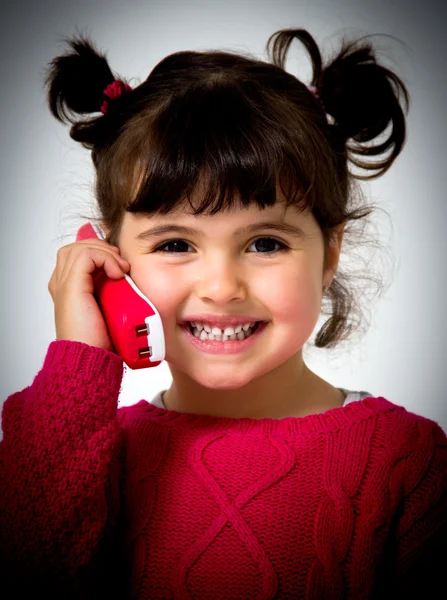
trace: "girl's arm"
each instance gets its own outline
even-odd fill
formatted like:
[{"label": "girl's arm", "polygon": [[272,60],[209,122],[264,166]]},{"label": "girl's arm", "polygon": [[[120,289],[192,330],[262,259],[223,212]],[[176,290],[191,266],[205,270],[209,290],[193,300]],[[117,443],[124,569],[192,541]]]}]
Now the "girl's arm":
[{"label": "girl's arm", "polygon": [[[118,547],[119,542],[120,484],[124,447],[117,412],[118,397],[123,373],[123,360],[114,353],[79,342],[61,340],[50,343],[43,367],[30,386],[12,395],[5,401],[2,413],[3,440],[0,445],[0,578],[4,589],[7,582],[21,589],[35,592],[39,589],[67,594],[61,597],[88,597],[79,594],[81,589],[93,590],[93,581],[99,581],[100,573],[113,560],[119,562]],[[109,568],[109,575],[117,570]]]},{"label": "girl's arm", "polygon": [[404,469],[404,500],[402,504],[398,526],[395,581],[394,598],[404,598],[421,597],[434,598],[443,596],[445,592],[447,561],[447,436],[436,422],[424,418],[420,420],[413,438],[416,444],[406,460],[402,461],[400,468]]}]

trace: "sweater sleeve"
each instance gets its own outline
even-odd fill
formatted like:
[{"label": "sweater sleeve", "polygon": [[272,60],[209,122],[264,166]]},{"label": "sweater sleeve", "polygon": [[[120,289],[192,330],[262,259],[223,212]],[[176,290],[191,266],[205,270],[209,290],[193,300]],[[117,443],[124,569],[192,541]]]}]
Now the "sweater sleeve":
[{"label": "sweater sleeve", "polygon": [[412,441],[416,443],[406,460],[402,461],[401,468],[405,469],[405,480],[404,498],[401,508],[397,531],[397,547],[394,597],[402,598],[419,597],[436,598],[445,591],[445,571],[447,563],[447,436],[440,426],[435,422],[425,418],[419,418]]},{"label": "sweater sleeve", "polygon": [[3,439],[0,445],[0,571],[3,590],[9,586],[16,598],[19,587],[22,592],[42,590],[60,597],[84,598],[80,591],[84,585],[91,589],[91,579],[102,567],[103,549],[107,547],[110,557],[115,555],[112,543],[117,540],[120,509],[120,480],[124,447],[117,409],[118,398],[123,372],[123,361],[116,354],[78,342],[59,340],[50,343],[42,368],[30,386],[9,396],[5,401],[2,412]]}]

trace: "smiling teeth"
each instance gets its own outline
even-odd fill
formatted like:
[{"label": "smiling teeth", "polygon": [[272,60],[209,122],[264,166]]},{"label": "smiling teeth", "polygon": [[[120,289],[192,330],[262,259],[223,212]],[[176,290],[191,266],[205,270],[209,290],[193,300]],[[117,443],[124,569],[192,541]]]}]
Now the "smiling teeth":
[{"label": "smiling teeth", "polygon": [[[191,326],[198,329],[200,331],[204,330],[208,333],[212,332],[216,334],[222,334],[222,329],[217,327],[213,327],[205,323],[199,322],[191,322]],[[224,335],[229,335],[236,334],[243,330],[246,331],[251,327],[255,326],[255,323],[248,323],[239,325],[234,328],[232,327],[227,327],[223,332]]]},{"label": "smiling teeth", "polygon": [[206,324],[191,322],[190,323],[194,336],[200,338],[202,341],[207,340],[213,340],[220,341],[235,340],[237,339],[241,341],[252,335],[253,331],[252,330],[256,323],[248,323],[243,325],[239,325],[234,328],[228,327],[223,331],[217,327],[212,327]]}]

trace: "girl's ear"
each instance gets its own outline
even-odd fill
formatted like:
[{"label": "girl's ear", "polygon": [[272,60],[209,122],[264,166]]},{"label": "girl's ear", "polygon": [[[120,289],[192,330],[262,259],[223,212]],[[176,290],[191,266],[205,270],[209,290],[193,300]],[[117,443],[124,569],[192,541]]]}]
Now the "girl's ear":
[{"label": "girl's ear", "polygon": [[336,229],[331,238],[328,249],[328,260],[323,280],[323,288],[329,288],[336,273],[338,266],[341,250],[345,226],[346,224],[344,223]]},{"label": "girl's ear", "polygon": [[108,236],[109,232],[109,230],[105,225],[103,221],[101,221],[100,224],[100,226],[106,236]]},{"label": "girl's ear", "polygon": [[105,241],[106,241],[110,243],[109,240],[110,229],[106,227],[104,222],[102,221],[100,221],[100,226],[103,232]]}]

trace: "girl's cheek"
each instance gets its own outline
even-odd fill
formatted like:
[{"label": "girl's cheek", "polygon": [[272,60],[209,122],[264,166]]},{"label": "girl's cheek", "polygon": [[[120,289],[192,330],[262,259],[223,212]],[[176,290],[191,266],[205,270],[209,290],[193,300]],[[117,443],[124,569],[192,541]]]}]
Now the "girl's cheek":
[{"label": "girl's cheek", "polygon": [[140,272],[135,274],[134,279],[137,286],[148,298],[155,306],[161,315],[168,315],[178,309],[178,302],[184,289],[184,284],[176,277],[168,272],[157,269],[152,269],[150,274],[145,270],[141,269]]}]

